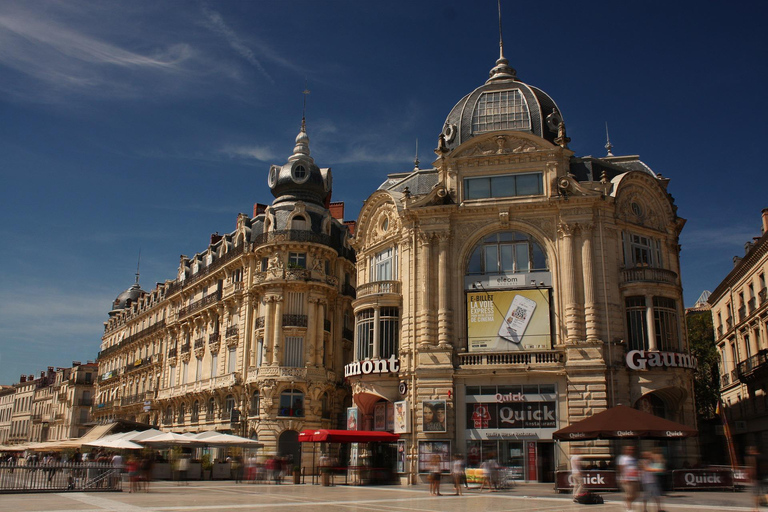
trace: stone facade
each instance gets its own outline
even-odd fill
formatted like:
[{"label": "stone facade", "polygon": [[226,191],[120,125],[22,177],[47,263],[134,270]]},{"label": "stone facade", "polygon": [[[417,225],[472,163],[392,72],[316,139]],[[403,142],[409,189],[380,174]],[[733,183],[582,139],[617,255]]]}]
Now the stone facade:
[{"label": "stone facade", "polygon": [[105,329],[99,361],[99,380],[95,415],[99,421],[122,418],[156,425],[166,430],[195,432],[214,429],[258,439],[266,445],[262,453],[299,456],[298,431],[307,428],[336,428],[350,397],[343,383],[343,366],[352,346],[351,302],[354,296],[354,252],[348,244],[348,225],[343,222],[343,203],[331,203],[331,171],[316,166],[309,152],[309,140],[303,124],[293,152],[284,166],[272,166],[267,180],[275,199],[272,205],[255,205],[253,215],[239,214],[235,231],[225,235],[212,235],[208,249],[192,257],[181,256],[177,277],[146,293],[136,284],[117,298]]},{"label": "stone facade", "polygon": [[[553,100],[540,90],[519,81],[502,56],[487,83],[465,97],[449,114],[439,139],[432,168],[394,174],[366,200],[359,217],[353,245],[357,252],[357,297],[353,304],[356,321],[354,360],[376,362],[395,356],[400,365],[397,372],[355,372],[350,377],[356,411],[364,428],[391,429],[389,422],[377,421],[381,409],[406,407],[408,420],[394,427],[407,443],[403,482],[426,477],[425,457],[434,451],[465,454],[471,466],[493,457],[527,480],[552,481],[555,468],[566,462],[552,442],[552,431],[618,404],[642,408],[689,425],[696,425],[691,368],[643,365],[644,356],[687,353],[680,274],[678,237],[684,224],[667,189],[669,180],[653,172],[635,156],[578,157],[568,148],[563,119]],[[697,460],[694,441],[671,444],[668,455],[673,466]],[[586,445],[588,454],[608,457],[609,444],[601,442]],[[445,421],[435,423],[433,414],[445,407]]]},{"label": "stone facade", "polygon": [[768,301],[765,276],[768,269],[768,208],[762,211],[762,235],[745,244],[745,256],[734,258],[734,268],[710,295],[708,302],[712,305],[713,325],[715,329],[715,338],[720,356],[720,372],[721,400],[735,439],[735,446],[740,459],[749,445],[756,445],[763,454],[768,447]]}]

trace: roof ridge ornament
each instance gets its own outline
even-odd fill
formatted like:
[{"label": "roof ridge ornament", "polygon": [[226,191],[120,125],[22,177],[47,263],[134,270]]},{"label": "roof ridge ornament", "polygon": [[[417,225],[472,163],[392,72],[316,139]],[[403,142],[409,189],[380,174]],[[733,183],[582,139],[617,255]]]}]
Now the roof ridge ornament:
[{"label": "roof ridge ornament", "polygon": [[310,156],[309,139],[306,130],[306,97],[311,93],[306,87],[306,81],[305,84],[305,90],[301,92],[304,96],[302,119],[300,131],[295,140],[296,144],[294,148],[293,153],[288,159],[290,161],[294,161],[300,158],[306,159],[314,163],[314,159]]},{"label": "roof ridge ornament", "polygon": [[489,74],[489,78],[486,83],[496,80],[509,79],[517,81],[516,70],[509,65],[509,61],[504,57],[502,23],[500,0],[497,0],[499,27],[499,42],[500,54],[495,66],[491,70]]},{"label": "roof ridge ornament", "polygon": [[613,146],[610,141],[607,122],[605,123],[606,129],[606,139],[607,141],[604,147],[607,151],[607,157],[611,157],[615,156],[612,152]]}]

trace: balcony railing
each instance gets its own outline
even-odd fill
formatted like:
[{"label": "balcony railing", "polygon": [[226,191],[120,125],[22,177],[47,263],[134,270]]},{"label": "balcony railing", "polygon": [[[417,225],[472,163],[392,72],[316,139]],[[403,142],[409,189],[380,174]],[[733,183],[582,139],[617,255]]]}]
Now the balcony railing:
[{"label": "balcony railing", "polygon": [[234,337],[238,335],[239,329],[237,325],[233,325],[228,327],[227,328],[225,334],[226,338],[229,338]]},{"label": "balcony railing", "polygon": [[743,321],[746,317],[746,306],[742,305],[738,310],[738,316],[739,322]]},{"label": "balcony railing", "polygon": [[767,373],[768,367],[768,350],[761,350],[756,354],[741,362],[737,366],[737,373],[740,380],[749,380],[757,376],[758,373]]},{"label": "balcony railing", "polygon": [[343,284],[341,290],[342,295],[347,296],[354,298],[356,297],[356,289],[352,286],[348,284]]},{"label": "balcony railing", "polygon": [[750,298],[747,305],[748,305],[748,311],[750,314],[754,312],[755,311],[757,306],[755,297],[751,297],[753,298]]},{"label": "balcony railing", "polygon": [[189,343],[184,343],[181,347],[181,352],[182,354],[190,352],[191,348],[191,344]]},{"label": "balcony railing", "polygon": [[220,333],[216,332],[209,335],[208,341],[209,345],[220,341],[221,337]]},{"label": "balcony railing", "polygon": [[181,318],[189,315],[217,302],[221,299],[222,293],[219,289],[218,291],[211,295],[204,297],[193,303],[187,306],[179,308],[178,317]]},{"label": "balcony railing", "polygon": [[165,325],[165,320],[162,320],[125,338],[118,343],[101,351],[98,357],[102,358],[116,351],[121,348],[129,346],[134,342],[146,337],[147,336],[161,330]]},{"label": "balcony railing", "polygon": [[332,238],[330,235],[318,233],[306,230],[281,230],[279,231],[272,231],[258,235],[254,241],[254,246],[259,246],[272,243],[287,242],[315,243],[327,246],[337,251],[340,256],[354,262],[355,260],[355,254],[353,250],[345,247]]},{"label": "balcony railing", "polygon": [[171,358],[176,357],[177,355],[177,348],[175,347],[168,350],[168,357]]},{"label": "balcony railing", "polygon": [[726,324],[726,332],[731,330],[733,326],[733,321],[732,317],[728,317],[725,322]]},{"label": "balcony railing", "polygon": [[721,375],[721,388],[727,387],[730,383],[730,374],[728,373],[724,373],[726,374]]},{"label": "balcony railing", "polygon": [[191,285],[218,269],[244,252],[246,247],[250,247],[250,244],[242,243],[242,244],[233,248],[223,256],[206,266],[201,268],[196,272],[182,281],[176,280],[169,285],[166,291],[166,296],[169,296],[183,288]]},{"label": "balcony railing", "polygon": [[205,339],[201,337],[201,338],[196,339],[194,342],[194,348],[195,350],[206,347],[205,346]]},{"label": "balcony railing", "polygon": [[768,289],[765,288],[767,287],[763,287],[758,293],[759,302],[761,305],[765,303],[766,299],[768,296]]},{"label": "balcony railing", "polygon": [[621,273],[621,285],[638,282],[649,282],[656,283],[677,284],[677,273],[666,269],[647,267],[634,267],[636,268],[624,269]]},{"label": "balcony railing", "polygon": [[282,320],[282,325],[284,326],[303,327],[307,327],[307,315],[288,314],[284,314]]},{"label": "balcony railing", "polygon": [[519,352],[497,353],[467,353],[459,355],[460,363],[461,366],[509,365],[514,366],[545,365],[559,365],[563,363],[564,357],[562,352],[550,351],[544,352]]},{"label": "balcony railing", "polygon": [[717,339],[721,338],[723,335],[723,327],[721,326],[716,327]]},{"label": "balcony railing", "polygon": [[400,294],[401,286],[400,281],[373,281],[375,282],[368,283],[358,286],[357,291],[357,298],[373,295],[390,294]]}]

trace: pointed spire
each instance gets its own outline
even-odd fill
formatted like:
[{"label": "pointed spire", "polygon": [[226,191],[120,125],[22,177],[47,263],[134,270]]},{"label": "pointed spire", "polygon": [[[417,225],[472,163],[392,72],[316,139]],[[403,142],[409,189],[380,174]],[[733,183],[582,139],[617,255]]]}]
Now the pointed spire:
[{"label": "pointed spire", "polygon": [[607,122],[605,123],[606,129],[606,139],[607,141],[604,147],[607,151],[607,157],[612,157],[614,156],[612,152],[613,146],[610,141]]},{"label": "pointed spire", "polygon": [[135,276],[135,284],[138,288],[139,287],[140,267],[141,248],[139,251],[137,266],[137,270]]},{"label": "pointed spire", "polygon": [[309,138],[306,131],[306,97],[311,93],[306,87],[306,81],[305,83],[305,90],[301,93],[304,95],[302,119],[300,131],[295,140],[296,144],[294,148],[293,153],[288,159],[289,161],[293,161],[303,157],[311,161],[313,161],[310,155],[309,142]]},{"label": "pointed spire", "polygon": [[416,151],[414,163],[414,171],[419,170],[419,166],[420,162],[418,156],[418,137],[416,140]]},{"label": "pointed spire", "polygon": [[495,80],[508,79],[516,80],[516,70],[510,66],[508,61],[504,56],[503,42],[502,23],[500,0],[497,0],[499,25],[499,47],[500,51],[499,58],[496,62],[496,65],[490,70],[488,82]]}]

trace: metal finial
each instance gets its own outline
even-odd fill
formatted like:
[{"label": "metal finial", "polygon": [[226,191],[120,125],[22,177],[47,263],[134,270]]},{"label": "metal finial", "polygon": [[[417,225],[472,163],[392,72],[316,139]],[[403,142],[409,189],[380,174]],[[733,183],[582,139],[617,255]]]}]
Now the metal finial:
[{"label": "metal finial", "polygon": [[607,156],[610,157],[615,156],[612,154],[612,150],[613,146],[610,141],[607,122],[605,123],[606,129],[606,139],[607,141],[604,147],[606,148],[607,152]]},{"label": "metal finial", "polygon": [[137,270],[135,276],[136,276],[136,280],[135,282],[137,286],[139,284],[140,270],[140,261],[141,253],[141,249],[140,247],[139,252],[137,266]]},{"label": "metal finial", "polygon": [[416,150],[414,164],[414,170],[418,170],[420,162],[418,156],[418,137],[416,140]]},{"label": "metal finial", "polygon": [[500,0],[497,0],[498,11],[499,29],[499,38],[500,54],[500,58],[504,58],[503,47],[502,18],[501,13]]},{"label": "metal finial", "polygon": [[306,100],[311,91],[307,88],[307,81],[305,78],[305,88],[303,92],[302,90],[303,98],[303,103],[302,122],[302,126],[300,130],[305,131],[306,106]]}]

